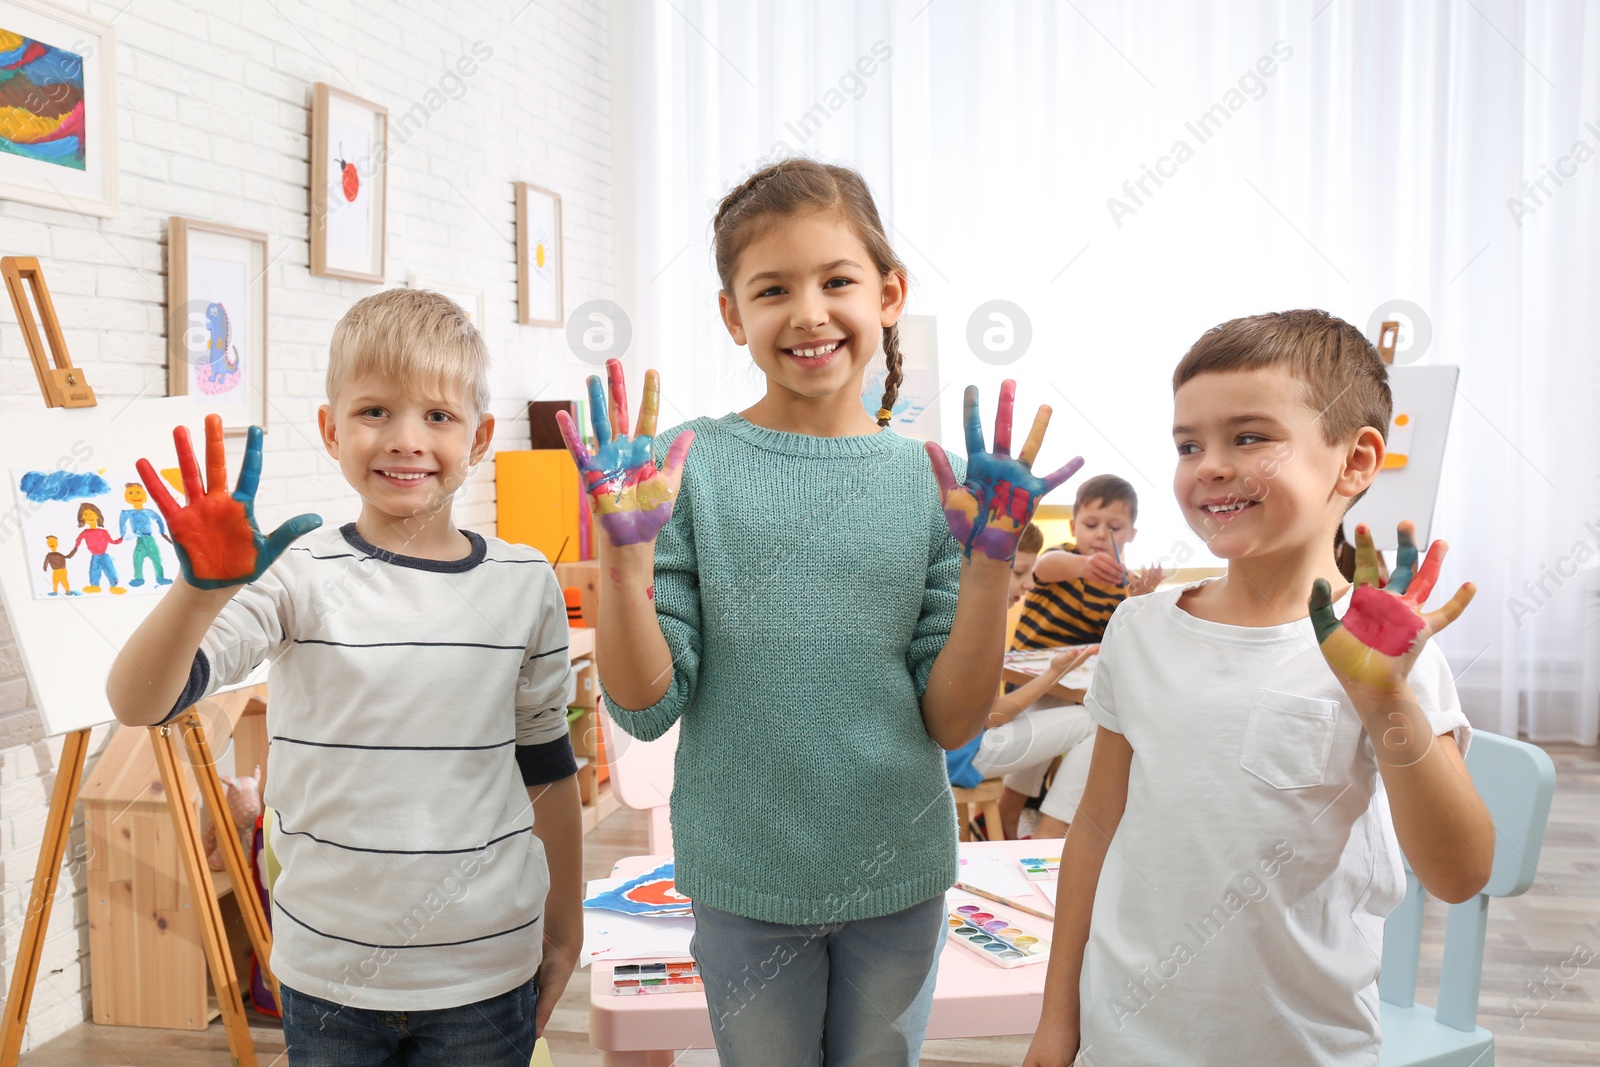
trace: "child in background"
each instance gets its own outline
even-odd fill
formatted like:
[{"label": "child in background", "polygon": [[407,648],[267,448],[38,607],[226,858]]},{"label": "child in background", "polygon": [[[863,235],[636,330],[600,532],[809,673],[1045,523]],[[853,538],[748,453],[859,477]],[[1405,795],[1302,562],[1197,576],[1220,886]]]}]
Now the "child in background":
[{"label": "child in background", "polygon": [[[1102,473],[1079,485],[1069,527],[1075,539],[1040,556],[1035,571],[1036,587],[1028,595],[1012,641],[1012,648],[1054,648],[1077,645],[1097,645],[1115,608],[1128,597],[1153,591],[1165,576],[1158,566],[1129,574],[1121,563],[1125,546],[1135,540],[1138,503],[1133,485],[1118,476]],[[1058,709],[1063,720],[1081,724],[1082,734],[1060,753],[1064,758],[1040,805],[1040,819],[1032,836],[1046,840],[1064,836],[1081,798],[1093,751],[1094,727],[1082,705],[1069,705]],[[1048,764],[1009,773],[1000,807],[1004,821],[1014,828],[1028,799],[1039,794]]]},{"label": "child in background", "polygon": [[129,726],[161,723],[270,659],[270,847],[281,868],[271,887],[275,943],[270,965],[281,983],[284,1032],[291,1067],[331,1067],[336,1064],[524,1067],[577,962],[582,936],[580,807],[565,716],[570,669],[561,592],[547,561],[537,550],[458,529],[452,521],[453,496],[492,442],[487,346],[457,305],[435,292],[398,288],[357,301],[334,329],[320,424],[324,445],[363,502],[357,521],[322,531],[317,515],[301,515],[264,539],[255,526],[253,503],[261,467],[262,431],[252,426],[236,493],[228,493],[221,420],[207,418],[207,481],[203,484],[184,426],[175,431],[186,500],[181,509],[146,459],[138,467],[175,540],[183,573],[131,638],[112,670],[106,690],[116,716]]},{"label": "child in background", "polygon": [[[1401,523],[1395,575],[1381,588],[1370,532],[1357,526],[1357,586],[1345,584],[1332,552],[1335,528],[1381,469],[1392,402],[1384,364],[1357,328],[1317,310],[1234,319],[1205,333],[1174,373],[1177,501],[1192,529],[1229,565],[1226,576],[1127,601],[1109,624],[1087,704],[1099,727],[1088,785],[1065,844],[1042,1018],[1025,1063],[1029,1067],[1065,1067],[1080,1055],[1097,1066],[1196,1063],[1376,1065],[1380,1046],[1377,978],[1386,917],[1405,894],[1401,850],[1427,892],[1454,903],[1482,889],[1494,860],[1494,829],[1461,759],[1470,735],[1445,658],[1428,639],[1459,616],[1474,592],[1467,584],[1437,612],[1421,613],[1446,549],[1437,541],[1418,570],[1411,523]],[[1349,598],[1342,622],[1331,604]]]},{"label": "child in background", "polygon": [[[945,754],[949,779],[953,786],[970,788],[989,778],[1004,775],[1032,780],[1035,790],[1050,762],[1092,734],[1093,722],[1080,704],[1050,703],[1049,691],[1062,677],[1083,663],[1097,646],[1083,646],[1060,651],[1037,678],[1000,695],[989,715],[983,733],[963,747]],[[1044,539],[1039,527],[1030,523],[1020,537],[1008,590],[1008,608],[1015,607],[1034,586],[1034,571]],[[1005,838],[1016,839],[1022,794],[1008,790],[1008,795],[1020,798],[1015,805],[1001,810]]]},{"label": "child in background", "polygon": [[1113,611],[1125,598],[1154,590],[1162,580],[1161,568],[1148,568],[1130,575],[1121,561],[1124,548],[1136,538],[1137,496],[1132,484],[1117,476],[1105,473],[1085,480],[1078,488],[1069,527],[1074,539],[1071,544],[1058,546],[1040,556],[1034,575],[1036,586],[1027,596],[1011,647],[1041,649],[1098,643]]},{"label": "child in background", "polygon": [[[650,371],[637,436],[630,438],[620,364],[611,363],[611,401],[591,378],[598,452],[585,449],[569,419],[559,416],[599,517],[601,573],[597,658],[608,711],[628,733],[651,740],[681,720],[671,812],[678,887],[694,901],[694,942],[721,1064],[916,1065],[931,1006],[937,956],[945,939],[944,894],[957,876],[955,813],[940,759],[978,735],[999,688],[1005,638],[1005,595],[1018,538],[1041,497],[1080,466],[1076,460],[1044,479],[1030,472],[1049,416],[1043,408],[1018,457],[1010,456],[1013,383],[1003,385],[993,452],[985,451],[974,388],[966,391],[967,482],[958,486],[949,455],[887,429],[902,373],[897,328],[908,286],[865,183],[851,170],[793,158],[758,172],[724,198],[713,223],[722,320],[767,379],[765,396],[742,413],[696,420],[653,441],[660,386]],[[862,407],[864,373],[882,351],[889,370],[877,420]],[[664,469],[651,458],[671,438]]]}]

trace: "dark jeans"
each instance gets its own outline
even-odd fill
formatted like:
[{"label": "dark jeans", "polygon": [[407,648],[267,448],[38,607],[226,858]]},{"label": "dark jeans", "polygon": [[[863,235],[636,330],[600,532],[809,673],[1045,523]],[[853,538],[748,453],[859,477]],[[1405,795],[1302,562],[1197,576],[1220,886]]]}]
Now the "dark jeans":
[{"label": "dark jeans", "polygon": [[380,1011],[343,1006],[282,986],[282,1015],[289,1067],[528,1067],[536,1038],[534,1022],[539,990],[532,978],[527,983],[499,996],[455,1008],[415,1011]]}]

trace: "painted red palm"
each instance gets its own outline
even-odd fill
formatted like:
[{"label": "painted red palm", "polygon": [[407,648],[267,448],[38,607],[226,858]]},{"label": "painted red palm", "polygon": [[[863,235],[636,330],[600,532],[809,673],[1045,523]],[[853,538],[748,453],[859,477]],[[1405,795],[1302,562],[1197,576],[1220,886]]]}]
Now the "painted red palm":
[{"label": "painted red palm", "polygon": [[1377,555],[1370,529],[1363,524],[1356,527],[1356,571],[1351,603],[1342,620],[1333,615],[1330,585],[1321,578],[1315,582],[1309,605],[1311,619],[1324,657],[1345,685],[1387,692],[1402,687],[1428,639],[1458,618],[1475,595],[1475,585],[1465,582],[1451,599],[1436,611],[1425,613],[1421,609],[1434,587],[1448,547],[1443,541],[1434,541],[1420,569],[1416,567],[1415,525],[1408,521],[1399,524],[1396,569],[1385,584],[1380,578]]},{"label": "painted red palm", "polygon": [[186,503],[180,507],[148,459],[139,459],[136,466],[150,495],[168,523],[186,581],[198,588],[213,589],[248,583],[263,574],[293,540],[322,525],[320,515],[302,514],[281,525],[269,538],[261,536],[252,508],[260,477],[263,436],[260,427],[251,426],[235,492],[227,491],[226,455],[221,417],[213,414],[206,417],[207,473],[203,482],[186,426],[179,426],[173,431]]},{"label": "painted red palm", "polygon": [[994,450],[987,452],[978,407],[978,388],[968,385],[964,397],[964,424],[968,457],[965,483],[958,484],[945,451],[933,441],[925,444],[940,489],[941,499],[951,533],[961,544],[969,559],[974,549],[998,561],[1013,560],[1022,531],[1027,526],[1044,495],[1070,478],[1085,462],[1079,456],[1043,478],[1031,470],[1053,412],[1048,405],[1041,405],[1019,456],[1011,456],[1015,381],[1008,379],[1002,383],[994,433]]}]

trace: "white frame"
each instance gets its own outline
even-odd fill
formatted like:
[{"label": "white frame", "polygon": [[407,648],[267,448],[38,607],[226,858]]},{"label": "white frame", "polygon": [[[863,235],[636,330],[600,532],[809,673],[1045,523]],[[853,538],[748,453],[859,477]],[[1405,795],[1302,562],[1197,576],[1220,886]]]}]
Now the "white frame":
[{"label": "white frame", "polygon": [[[84,47],[75,39],[69,47],[81,49],[84,56],[85,168],[81,175],[48,162],[28,159],[8,153],[0,154],[0,198],[31,203],[85,215],[116,217],[120,210],[117,191],[117,149],[118,123],[116,106],[115,33],[111,24],[40,0],[0,0],[0,27],[43,42],[61,36],[61,30],[94,36]],[[40,181],[26,180],[35,173]],[[52,21],[60,25],[54,29],[47,24]]]},{"label": "white frame", "polygon": [[[387,108],[319,81],[313,86],[311,163],[310,170],[310,273],[314,275],[381,283],[386,280],[386,249],[388,114]],[[329,143],[331,122],[336,112],[342,112],[346,118],[356,119],[364,112],[370,124],[371,144],[367,159],[376,159],[376,165],[360,179],[374,192],[373,224],[364,261],[330,262],[327,229],[330,184],[323,180],[337,147]]]},{"label": "white frame", "polygon": [[169,258],[167,306],[168,363],[168,392],[170,396],[192,395],[202,411],[211,411],[203,393],[190,393],[190,379],[193,360],[185,342],[190,323],[182,321],[185,307],[189,304],[190,256],[197,254],[226,258],[230,244],[241,241],[251,247],[245,257],[247,312],[252,327],[245,348],[248,358],[244,387],[250,391],[243,421],[231,421],[224,415],[225,434],[244,434],[252,424],[267,429],[267,367],[268,251],[268,233],[176,216],[169,219]]},{"label": "white frame", "polygon": [[[564,238],[562,232],[562,209],[561,196],[553,191],[525,182],[516,182],[516,248],[518,291],[518,322],[527,325],[560,327],[564,322]],[[530,219],[536,200],[548,202],[554,232],[551,270],[553,274],[553,303],[538,308],[532,305]]]}]

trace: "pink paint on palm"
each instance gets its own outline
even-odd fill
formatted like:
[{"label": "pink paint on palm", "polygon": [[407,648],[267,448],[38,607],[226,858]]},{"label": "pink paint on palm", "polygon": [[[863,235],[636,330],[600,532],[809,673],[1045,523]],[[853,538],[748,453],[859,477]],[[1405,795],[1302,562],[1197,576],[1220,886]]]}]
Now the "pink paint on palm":
[{"label": "pink paint on palm", "polygon": [[625,377],[620,360],[611,359],[607,361],[608,376],[611,389],[611,395],[609,407],[613,434],[618,437],[626,437],[629,433],[629,411],[627,401]]},{"label": "pink paint on palm", "polygon": [[1406,598],[1394,596],[1371,586],[1359,586],[1353,591],[1351,606],[1342,620],[1346,630],[1366,646],[1386,655],[1398,658],[1406,654],[1426,625]]}]

